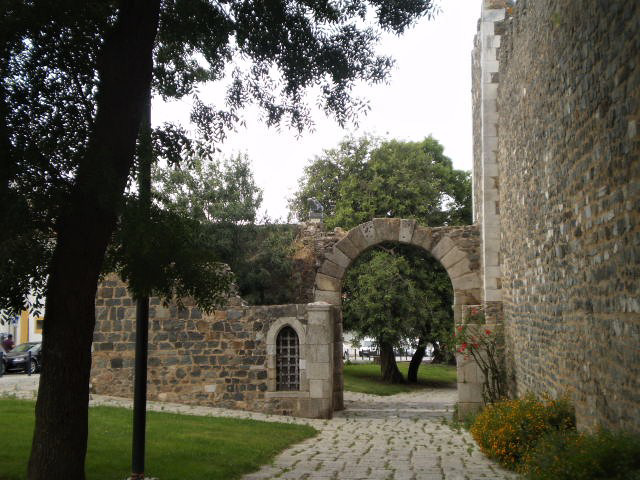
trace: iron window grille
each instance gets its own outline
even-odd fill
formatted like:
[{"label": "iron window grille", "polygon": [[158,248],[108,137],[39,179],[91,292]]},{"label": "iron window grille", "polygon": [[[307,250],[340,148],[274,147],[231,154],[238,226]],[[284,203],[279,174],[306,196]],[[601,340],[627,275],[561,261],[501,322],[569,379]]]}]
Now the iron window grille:
[{"label": "iron window grille", "polygon": [[300,358],[299,342],[298,335],[292,327],[286,326],[279,332],[276,342],[276,367],[277,383],[276,387],[278,391],[298,391],[300,387],[299,362]]}]

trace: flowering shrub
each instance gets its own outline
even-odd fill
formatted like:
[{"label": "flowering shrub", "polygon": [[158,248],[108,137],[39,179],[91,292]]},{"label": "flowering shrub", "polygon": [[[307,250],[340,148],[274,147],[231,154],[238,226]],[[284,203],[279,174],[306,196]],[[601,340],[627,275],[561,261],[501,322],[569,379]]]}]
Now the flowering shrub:
[{"label": "flowering shrub", "polygon": [[484,375],[483,392],[483,399],[486,404],[497,402],[506,396],[506,375],[502,357],[503,337],[502,328],[497,326],[492,329],[482,326],[485,321],[484,314],[477,308],[471,308],[466,321],[474,325],[465,324],[457,326],[453,336],[450,340],[450,347],[466,357],[472,357]]},{"label": "flowering shrub", "polygon": [[477,417],[471,428],[471,433],[483,452],[488,456],[497,460],[504,466],[515,470],[524,457],[533,449],[540,438],[548,432],[556,430],[567,430],[575,427],[574,411],[568,401],[562,400],[539,399],[532,395],[520,399],[505,401],[489,404]]},{"label": "flowering shrub", "polygon": [[584,480],[597,479],[620,480],[640,480],[640,435],[630,433],[602,431],[592,434],[560,430],[551,432],[540,440],[534,450],[527,455],[524,470],[530,480]]}]

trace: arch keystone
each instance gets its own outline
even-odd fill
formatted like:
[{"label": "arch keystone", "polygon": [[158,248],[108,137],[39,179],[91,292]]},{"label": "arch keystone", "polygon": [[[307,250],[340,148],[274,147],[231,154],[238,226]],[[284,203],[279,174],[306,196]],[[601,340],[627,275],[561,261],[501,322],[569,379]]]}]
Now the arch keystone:
[{"label": "arch keystone", "polygon": [[398,242],[399,240],[400,228],[401,220],[396,218],[377,218],[373,220],[375,232],[376,243],[386,242],[384,241]]},{"label": "arch keystone", "polygon": [[409,220],[403,219],[400,224],[399,241],[401,243],[409,244],[411,242],[416,224],[416,220]]}]

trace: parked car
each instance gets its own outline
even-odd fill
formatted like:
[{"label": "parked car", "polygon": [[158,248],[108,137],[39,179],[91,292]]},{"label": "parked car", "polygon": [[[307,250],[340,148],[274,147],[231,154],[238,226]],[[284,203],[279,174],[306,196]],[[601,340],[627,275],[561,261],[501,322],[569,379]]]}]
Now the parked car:
[{"label": "parked car", "polygon": [[[7,372],[14,371],[18,371],[35,373],[41,370],[41,342],[29,342],[18,345],[8,353],[4,355],[4,359],[5,367]],[[31,363],[28,362],[28,357],[29,351],[31,354]]]}]

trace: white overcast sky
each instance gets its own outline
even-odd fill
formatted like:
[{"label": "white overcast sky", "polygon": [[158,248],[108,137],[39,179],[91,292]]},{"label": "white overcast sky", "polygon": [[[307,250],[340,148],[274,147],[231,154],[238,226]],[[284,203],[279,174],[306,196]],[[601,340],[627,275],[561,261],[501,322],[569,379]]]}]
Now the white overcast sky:
[{"label": "white overcast sky", "polygon": [[[420,140],[431,134],[445,146],[445,154],[453,160],[455,168],[470,170],[472,165],[471,98],[471,52],[481,5],[480,0],[439,0],[440,13],[431,21],[424,19],[400,37],[383,36],[378,52],[390,55],[397,61],[388,84],[358,87],[354,94],[368,99],[371,108],[367,115],[359,119],[359,128],[347,127],[345,131],[320,111],[314,115],[315,129],[297,138],[295,131],[268,129],[260,121],[256,110],[245,111],[247,126],[230,133],[224,144],[219,146],[225,156],[245,151],[252,161],[255,179],[264,192],[263,210],[273,219],[287,219],[287,200],[297,188],[298,181],[306,164],[325,149],[335,147],[344,136],[368,133],[391,139]],[[176,120],[186,122],[190,109],[188,101],[179,101],[168,104],[153,100],[153,124]],[[221,91],[219,87],[212,85],[201,88],[201,97],[213,100]]]}]

